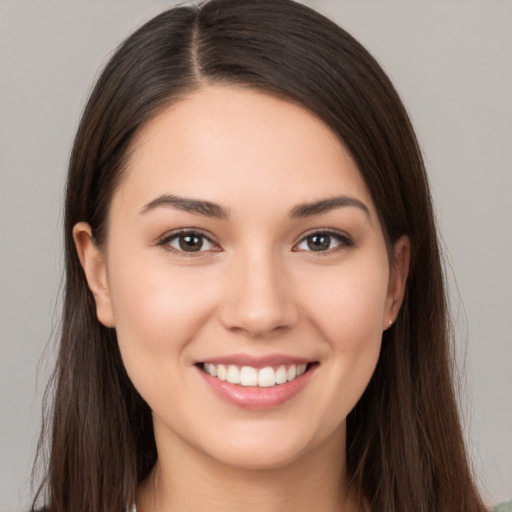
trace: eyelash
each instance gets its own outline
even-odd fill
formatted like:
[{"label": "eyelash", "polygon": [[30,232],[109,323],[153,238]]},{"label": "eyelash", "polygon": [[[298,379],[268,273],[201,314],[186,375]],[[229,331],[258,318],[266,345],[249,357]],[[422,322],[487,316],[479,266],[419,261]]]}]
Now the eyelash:
[{"label": "eyelash", "polygon": [[342,248],[350,248],[354,246],[353,240],[347,235],[341,232],[335,230],[325,229],[320,230],[316,229],[316,230],[310,232],[303,235],[299,242],[295,244],[293,250],[296,251],[301,251],[297,247],[301,244],[306,242],[308,238],[316,236],[326,236],[339,242],[339,246],[325,250],[318,251],[310,250],[304,252],[309,252],[318,254],[320,256],[328,255],[339,250]]},{"label": "eyelash", "polygon": [[[162,247],[166,250],[190,257],[195,257],[207,251],[201,250],[205,240],[214,246],[219,247],[208,235],[201,231],[196,229],[183,229],[185,230],[180,230],[164,235],[157,243],[157,245]],[[188,251],[177,248],[170,245],[172,241],[179,240],[180,238],[186,236],[197,237],[203,240],[198,251]],[[208,249],[218,252],[222,249],[219,248],[217,249]]]},{"label": "eyelash", "polygon": [[[200,256],[200,253],[211,251],[218,252],[222,250],[209,236],[200,230],[184,229],[167,234],[158,241],[157,245],[162,247],[166,250],[190,257]],[[335,247],[317,251],[313,250],[304,250],[304,252],[311,252],[320,255],[326,255],[337,251],[339,246],[346,248],[354,247],[354,242],[347,235],[335,230],[324,229],[322,230],[314,230],[302,236],[298,243],[293,246],[292,251],[297,252],[302,250],[297,248],[303,243],[307,243],[308,238],[325,236],[338,241],[340,245]],[[170,246],[171,242],[185,236],[196,237],[202,239],[201,245],[197,251],[188,251]],[[205,240],[218,248],[216,249],[201,250]]]}]

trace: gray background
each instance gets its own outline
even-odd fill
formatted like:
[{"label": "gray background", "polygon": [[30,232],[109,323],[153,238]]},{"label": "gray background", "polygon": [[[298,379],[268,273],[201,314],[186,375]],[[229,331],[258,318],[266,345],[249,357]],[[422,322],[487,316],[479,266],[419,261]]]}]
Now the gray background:
[{"label": "gray background", "polygon": [[[401,0],[318,0],[305,2],[333,18],[369,48],[393,79],[412,117],[425,155],[446,249],[456,324],[458,364],[467,374],[460,386],[466,434],[483,494],[490,504],[512,497],[512,99],[512,2],[508,0]],[[41,396],[53,355],[52,344],[37,370],[41,355],[56,323],[56,308],[61,269],[61,193],[71,141],[89,89],[107,55],[134,27],[173,3],[168,1],[0,0],[0,414],[0,511],[22,510],[30,493],[28,478],[39,426]]]}]

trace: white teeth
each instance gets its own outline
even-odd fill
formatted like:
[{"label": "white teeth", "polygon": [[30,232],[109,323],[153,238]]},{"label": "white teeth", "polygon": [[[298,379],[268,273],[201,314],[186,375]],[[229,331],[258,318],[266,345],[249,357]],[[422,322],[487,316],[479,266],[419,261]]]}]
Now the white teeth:
[{"label": "white teeth", "polygon": [[283,366],[279,366],[279,367],[275,373],[275,383],[278,384],[282,384],[286,382],[287,382],[287,374],[286,367],[282,365]]},{"label": "white teeth", "polygon": [[276,384],[275,373],[272,367],[266,367],[258,371],[258,386],[263,387],[271,387]]},{"label": "white teeth", "polygon": [[235,366],[233,364],[228,367],[226,379],[229,383],[235,384],[239,384],[240,382],[240,373],[239,369]]},{"label": "white teeth", "polygon": [[234,365],[217,365],[206,362],[203,366],[203,370],[210,375],[217,378],[222,381],[226,381],[233,384],[240,384],[244,386],[270,387],[291,381],[304,374],[307,368],[307,364],[286,366],[282,365],[275,369],[269,366],[258,370],[254,367],[244,366],[240,369]]},{"label": "white teeth", "polygon": [[297,377],[305,373],[305,372],[307,368],[307,364],[302,364],[304,365],[298,365],[297,368]]},{"label": "white teeth", "polygon": [[294,365],[292,365],[288,368],[287,373],[287,380],[290,381],[296,378],[297,374],[297,367]]},{"label": "white teeth", "polygon": [[241,385],[246,386],[256,386],[258,383],[258,372],[255,368],[244,366],[240,372],[240,381]]},{"label": "white teeth", "polygon": [[[216,375],[210,371],[206,372],[213,376],[217,376],[218,380],[225,381],[227,378],[227,371],[225,366],[223,365],[217,365],[216,368]],[[210,365],[208,366],[213,366],[215,369],[215,365]]]}]

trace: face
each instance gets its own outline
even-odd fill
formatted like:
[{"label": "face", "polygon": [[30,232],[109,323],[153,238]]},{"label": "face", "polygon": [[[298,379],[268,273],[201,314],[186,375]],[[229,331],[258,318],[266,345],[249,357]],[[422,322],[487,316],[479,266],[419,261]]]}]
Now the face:
[{"label": "face", "polygon": [[219,86],[203,88],[168,108],[147,124],[135,142],[125,175],[112,200],[106,246],[97,249],[90,241],[88,225],[75,226],[75,241],[103,324],[115,327],[124,363],[133,383],[153,411],[158,450],[183,448],[236,467],[280,467],[328,446],[343,446],[346,418],[368,384],[379,355],[382,334],[396,314],[401,302],[408,247],[403,239],[395,246],[400,269],[390,265],[383,233],[371,197],[350,154],[323,122],[301,107],[261,93],[235,87]]}]

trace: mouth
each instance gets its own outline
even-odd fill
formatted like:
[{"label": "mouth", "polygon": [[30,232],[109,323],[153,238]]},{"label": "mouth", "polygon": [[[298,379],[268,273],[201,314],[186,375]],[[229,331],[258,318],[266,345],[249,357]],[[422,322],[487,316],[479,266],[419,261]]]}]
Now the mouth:
[{"label": "mouth", "polygon": [[297,380],[319,363],[314,362],[297,364],[283,364],[272,366],[268,365],[260,368],[247,365],[239,365],[223,363],[218,364],[206,362],[197,365],[204,373],[220,381],[242,386],[249,387],[269,388],[282,385]]},{"label": "mouth", "polygon": [[270,354],[263,356],[257,356],[246,354],[233,354],[228,356],[221,356],[199,361],[195,364],[198,372],[212,392],[223,400],[240,408],[256,410],[266,410],[283,405],[301,393],[312,379],[321,362],[282,354]]},{"label": "mouth", "polygon": [[312,368],[317,363],[287,364],[289,365],[282,364],[278,366],[266,366],[262,368],[258,368],[251,366],[241,366],[230,364],[198,363],[199,368],[205,373],[221,381],[248,387],[268,388],[281,385],[296,380]]},{"label": "mouth", "polygon": [[307,362],[303,360],[286,363],[282,361],[275,365],[268,361],[252,362],[253,366],[237,361],[216,361],[201,362],[195,365],[207,385],[218,397],[231,404],[244,409],[261,410],[266,410],[283,405],[301,393],[311,380],[316,368],[319,366],[319,362]]}]

